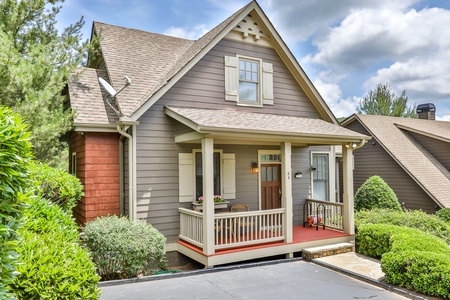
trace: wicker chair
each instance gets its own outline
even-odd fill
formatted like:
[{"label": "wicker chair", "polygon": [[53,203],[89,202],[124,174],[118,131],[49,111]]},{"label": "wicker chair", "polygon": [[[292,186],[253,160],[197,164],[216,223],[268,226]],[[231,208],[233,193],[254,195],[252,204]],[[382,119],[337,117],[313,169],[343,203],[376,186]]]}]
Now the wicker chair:
[{"label": "wicker chair", "polygon": [[[247,221],[242,220],[240,221],[239,222],[236,218],[234,225],[234,226],[238,227],[239,226],[241,228],[240,232],[244,232],[243,231],[242,229],[249,230],[254,230],[256,227],[256,223],[247,220]],[[245,212],[249,211],[249,206],[245,204],[233,204],[230,209],[231,212]],[[233,230],[233,234],[234,236],[234,232]]]},{"label": "wicker chair", "polygon": [[233,204],[230,209],[231,212],[244,212],[249,211],[249,206],[245,204]]}]

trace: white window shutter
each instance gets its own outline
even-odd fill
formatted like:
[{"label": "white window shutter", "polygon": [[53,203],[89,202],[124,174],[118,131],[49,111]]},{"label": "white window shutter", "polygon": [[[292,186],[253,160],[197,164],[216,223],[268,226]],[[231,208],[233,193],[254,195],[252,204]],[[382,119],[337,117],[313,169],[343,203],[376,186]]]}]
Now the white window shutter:
[{"label": "white window shutter", "polygon": [[194,172],[194,157],[193,153],[179,153],[179,202],[191,202],[195,200],[195,193]]},{"label": "white window shutter", "polygon": [[273,95],[273,67],[271,63],[262,62],[262,66],[263,76],[262,75],[263,95],[263,104],[272,105],[273,105],[274,96]]},{"label": "white window shutter", "polygon": [[233,153],[224,153],[223,156],[223,199],[227,200],[228,199],[235,199],[236,197],[236,193],[235,170],[235,154]]},{"label": "white window shutter", "polygon": [[225,56],[225,100],[228,101],[235,101],[235,103],[238,99],[238,87],[239,83],[238,76],[238,59],[237,57]]}]

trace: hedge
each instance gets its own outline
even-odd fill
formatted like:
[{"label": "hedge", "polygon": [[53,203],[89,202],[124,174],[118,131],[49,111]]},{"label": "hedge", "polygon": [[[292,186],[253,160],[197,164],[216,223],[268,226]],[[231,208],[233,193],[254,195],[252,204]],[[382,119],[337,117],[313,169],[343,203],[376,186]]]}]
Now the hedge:
[{"label": "hedge", "polygon": [[440,219],[434,215],[427,214],[421,211],[410,211],[404,212],[385,209],[375,209],[370,211],[364,210],[355,213],[355,219],[356,233],[361,225],[370,223],[373,224],[389,224],[419,229],[443,239],[450,245],[450,225]]},{"label": "hedge", "polygon": [[25,125],[21,122],[20,118],[9,109],[0,106],[0,195],[1,195],[0,208],[0,299],[10,298],[11,296],[9,285],[17,274],[16,270],[16,266],[18,262],[18,241],[19,237],[17,232],[25,206],[25,202],[27,198],[26,189],[28,182],[27,166],[31,157],[31,145],[29,141],[29,134]]},{"label": "hedge", "polygon": [[443,208],[436,212],[436,216],[440,219],[445,222],[450,223],[450,208]]},{"label": "hedge", "polygon": [[106,217],[100,217],[86,224],[83,239],[86,246],[92,253],[93,260],[97,267],[98,274],[105,280],[119,279],[136,277],[140,275],[148,275],[160,269],[166,269],[165,252],[165,248],[166,238],[155,228],[143,220],[131,220],[126,217],[108,216]]},{"label": "hedge", "polygon": [[389,283],[405,287],[427,295],[450,298],[450,247],[443,239],[417,229],[400,226],[384,224],[363,224],[358,228],[357,237],[359,245],[358,252],[377,258],[381,257],[381,267],[385,275],[385,280]]}]

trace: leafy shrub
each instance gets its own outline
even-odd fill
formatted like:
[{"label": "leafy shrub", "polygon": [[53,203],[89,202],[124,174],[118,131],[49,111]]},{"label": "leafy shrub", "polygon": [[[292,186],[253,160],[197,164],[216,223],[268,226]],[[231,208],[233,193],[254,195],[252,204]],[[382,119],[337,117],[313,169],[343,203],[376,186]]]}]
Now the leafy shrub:
[{"label": "leafy shrub", "polygon": [[35,193],[41,197],[45,198],[58,205],[66,212],[70,212],[83,195],[82,189],[84,188],[76,177],[68,173],[62,169],[53,168],[45,164],[36,162],[37,163],[32,164],[31,175],[35,189]]},{"label": "leafy shrub", "polygon": [[436,212],[436,216],[440,219],[445,222],[450,223],[450,208],[443,208]]},{"label": "leafy shrub", "polygon": [[130,220],[126,217],[108,216],[106,217],[101,217],[87,223],[84,229],[84,240],[85,244],[92,253],[93,260],[97,267],[97,271],[103,280],[130,278],[140,275],[147,275],[152,273],[158,268],[166,269],[165,252],[165,245],[166,239],[159,231],[145,221],[141,220]]},{"label": "leafy shrub", "polygon": [[381,261],[381,265],[382,269],[385,274],[385,278],[388,283],[406,287],[415,291],[429,295],[446,298],[450,298],[450,255],[446,254],[426,251],[408,250],[406,251],[393,251],[385,254]]},{"label": "leafy shrub", "polygon": [[427,214],[421,211],[410,211],[406,212],[381,209],[375,209],[370,211],[360,211],[355,213],[355,221],[356,231],[358,231],[360,226],[368,223],[377,224],[387,224],[410,227],[422,230],[443,239],[450,245],[450,225],[441,220],[434,215]]},{"label": "leafy shrub", "polygon": [[389,252],[391,248],[390,238],[395,232],[404,227],[397,226],[384,224],[364,224],[359,227],[356,236],[358,243],[358,252],[362,254],[376,258],[380,258],[385,253]]},{"label": "leafy shrub", "polygon": [[403,286],[428,295],[443,297],[450,297],[450,246],[442,239],[430,234],[417,229],[400,226],[384,224],[363,224],[358,229],[357,237],[359,245],[358,252],[374,257],[381,257],[381,266],[387,282],[393,284]]},{"label": "leafy shrub", "polygon": [[372,176],[358,189],[356,193],[354,198],[355,204],[355,210],[359,211],[364,209],[369,210],[376,208],[387,208],[401,211],[401,207],[398,201],[397,197],[393,191],[381,177],[377,176]]},{"label": "leafy shrub", "polygon": [[400,226],[384,224],[365,224],[360,226],[356,237],[358,241],[358,252],[372,257],[379,258],[384,254],[390,251],[407,251],[405,250],[429,251],[450,254],[450,246],[443,240],[435,236],[417,229]]},{"label": "leafy shrub", "polygon": [[21,274],[17,276],[11,286],[19,299],[98,299],[100,292],[97,286],[100,277],[95,273],[95,266],[91,260],[88,252],[81,246],[76,224],[72,219],[69,213],[64,212],[60,207],[40,197],[36,197],[31,203],[30,209],[26,211],[24,226],[18,231],[23,238],[19,250],[22,263],[17,269]]},{"label": "leafy shrub", "polygon": [[29,141],[29,134],[26,130],[26,126],[21,121],[17,115],[13,114],[11,110],[0,106],[0,193],[1,197],[0,204],[0,299],[11,297],[8,286],[17,274],[15,270],[18,254],[17,255],[18,239],[17,230],[19,226],[23,210],[25,206],[24,202],[27,197],[25,190],[28,184],[27,167],[31,154],[31,145]]}]

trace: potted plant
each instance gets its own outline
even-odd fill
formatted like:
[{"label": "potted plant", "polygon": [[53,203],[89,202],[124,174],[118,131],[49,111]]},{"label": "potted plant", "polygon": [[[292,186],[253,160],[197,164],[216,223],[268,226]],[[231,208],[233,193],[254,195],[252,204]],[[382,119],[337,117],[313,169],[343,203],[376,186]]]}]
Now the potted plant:
[{"label": "potted plant", "polygon": [[[227,208],[227,206],[229,203],[228,201],[224,201],[221,196],[222,195],[214,195],[213,198],[215,206],[215,209],[223,208]],[[202,210],[203,206],[204,197],[202,196],[200,196],[197,201],[192,202],[194,210]]]}]

